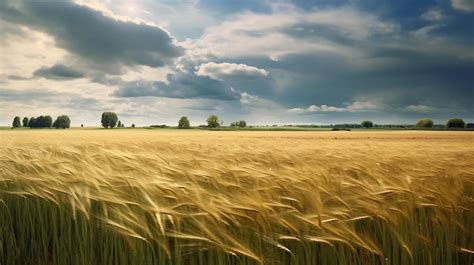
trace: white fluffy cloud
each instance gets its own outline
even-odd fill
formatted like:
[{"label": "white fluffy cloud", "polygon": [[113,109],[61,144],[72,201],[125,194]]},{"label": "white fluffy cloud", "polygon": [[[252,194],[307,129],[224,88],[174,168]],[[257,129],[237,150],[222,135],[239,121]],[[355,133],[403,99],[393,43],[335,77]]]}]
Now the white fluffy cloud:
[{"label": "white fluffy cloud", "polygon": [[319,106],[315,105],[312,105],[306,108],[293,108],[288,110],[288,112],[300,114],[305,113],[328,112],[365,112],[376,111],[380,106],[376,102],[372,101],[363,102],[361,101],[356,101],[350,104],[345,107],[340,107],[324,105]]},{"label": "white fluffy cloud", "polygon": [[208,76],[215,79],[224,79],[227,77],[251,78],[260,77],[264,77],[268,75],[268,71],[255,67],[244,64],[226,63],[219,63],[209,62],[200,65],[197,69],[196,74],[203,76]]},{"label": "white fluffy cloud", "polygon": [[445,19],[446,17],[443,12],[440,8],[431,8],[421,15],[421,18],[428,21],[439,21]]},{"label": "white fluffy cloud", "polygon": [[421,105],[421,104],[419,105],[409,105],[404,109],[410,112],[421,113],[428,113],[433,111],[434,109],[431,107],[425,105]]},{"label": "white fluffy cloud", "polygon": [[469,12],[473,12],[474,10],[474,1],[470,0],[451,0],[451,5],[452,3],[453,8],[463,11]]}]

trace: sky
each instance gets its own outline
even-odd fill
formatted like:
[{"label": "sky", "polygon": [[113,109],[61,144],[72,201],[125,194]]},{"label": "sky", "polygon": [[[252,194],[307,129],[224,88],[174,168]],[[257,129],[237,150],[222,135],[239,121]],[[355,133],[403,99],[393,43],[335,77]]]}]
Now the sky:
[{"label": "sky", "polygon": [[246,120],[248,124],[321,124],[356,123],[368,119],[380,124],[412,124],[421,118],[430,117],[437,123],[445,123],[448,118],[459,117],[474,123],[474,0],[431,1],[425,0],[323,0],[319,1],[211,0],[110,0],[42,1],[0,0],[0,125],[11,125],[14,116],[69,115],[73,126],[85,125],[99,126],[102,111],[114,111],[126,126],[133,123],[139,126],[158,124],[176,125],[180,115],[188,116],[192,125],[204,124],[210,114],[218,115],[226,124],[238,120]]}]

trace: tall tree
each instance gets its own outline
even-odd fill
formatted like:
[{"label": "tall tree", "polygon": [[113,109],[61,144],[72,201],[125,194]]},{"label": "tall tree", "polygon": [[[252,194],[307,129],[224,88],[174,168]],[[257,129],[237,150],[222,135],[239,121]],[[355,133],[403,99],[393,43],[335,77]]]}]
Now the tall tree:
[{"label": "tall tree", "polygon": [[189,129],[190,127],[190,123],[189,119],[185,116],[183,116],[179,119],[178,124],[178,128],[183,129]]},{"label": "tall tree", "polygon": [[362,122],[361,125],[362,127],[367,128],[372,128],[373,126],[373,122],[371,121],[366,120]]},{"label": "tall tree", "polygon": [[54,120],[53,127],[58,129],[59,128],[65,129],[66,128],[70,128],[70,118],[66,115],[61,115],[60,117],[59,115],[55,121]]},{"label": "tall tree", "polygon": [[463,119],[459,118],[451,118],[453,119],[449,119],[446,125],[447,128],[463,128],[465,127],[465,123]]},{"label": "tall tree", "polygon": [[24,117],[22,121],[23,128],[24,127],[28,127],[29,120],[28,117]]},{"label": "tall tree", "polygon": [[417,122],[416,127],[421,128],[431,128],[435,125],[434,124],[433,120],[432,120],[428,118],[423,118],[425,119],[421,119]]},{"label": "tall tree", "polygon": [[14,128],[18,128],[21,127],[21,121],[19,116],[15,116],[17,117],[14,117],[12,124],[13,129]]},{"label": "tall tree", "polygon": [[244,120],[240,120],[242,121],[237,122],[237,125],[242,128],[245,128],[247,125],[245,121]]},{"label": "tall tree", "polygon": [[117,124],[118,118],[115,112],[103,112],[102,115],[101,123],[104,128],[114,128]]},{"label": "tall tree", "polygon": [[220,125],[218,116],[214,115],[210,115],[207,120],[208,127],[213,128],[219,127]]},{"label": "tall tree", "polygon": [[29,120],[28,125],[28,127],[33,128],[37,127],[36,126],[36,119],[35,117],[31,117]]}]

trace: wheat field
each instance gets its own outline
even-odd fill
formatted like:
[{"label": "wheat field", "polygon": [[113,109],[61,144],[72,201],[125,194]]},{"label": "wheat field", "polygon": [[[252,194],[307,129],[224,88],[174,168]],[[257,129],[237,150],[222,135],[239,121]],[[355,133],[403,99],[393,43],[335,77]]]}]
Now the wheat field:
[{"label": "wheat field", "polygon": [[73,130],[5,130],[0,132],[0,264],[252,264],[474,264],[474,134],[469,132],[249,132],[223,132],[188,130]]}]

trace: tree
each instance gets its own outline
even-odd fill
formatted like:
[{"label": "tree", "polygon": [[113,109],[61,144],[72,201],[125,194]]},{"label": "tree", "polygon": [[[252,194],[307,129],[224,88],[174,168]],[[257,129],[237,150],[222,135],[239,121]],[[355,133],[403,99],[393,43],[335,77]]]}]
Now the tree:
[{"label": "tree", "polygon": [[466,128],[474,128],[474,123],[467,123]]},{"label": "tree", "polygon": [[19,116],[15,116],[17,117],[14,117],[14,119],[12,123],[12,128],[17,128],[21,127],[21,121]]},{"label": "tree", "polygon": [[434,124],[432,120],[428,118],[423,118],[425,119],[421,119],[417,122],[416,127],[423,128],[431,128],[435,125]]},{"label": "tree", "polygon": [[29,119],[26,117],[24,117],[22,121],[23,128],[24,127],[28,127]]},{"label": "tree", "polygon": [[463,119],[459,118],[451,118],[453,119],[449,119],[446,125],[447,128],[463,128],[465,127],[465,123]]},{"label": "tree", "polygon": [[243,128],[245,128],[247,125],[245,121],[244,120],[240,120],[242,121],[237,122],[238,127]]},{"label": "tree", "polygon": [[185,116],[183,116],[179,119],[178,124],[178,128],[181,129],[188,129],[192,126],[190,126],[190,122],[188,118]]},{"label": "tree", "polygon": [[53,127],[57,129],[60,128],[64,129],[66,128],[70,128],[70,118],[66,115],[61,115],[60,117],[59,115],[55,121],[54,120]]},{"label": "tree", "polygon": [[135,124],[132,124],[131,127],[134,128],[135,128]]},{"label": "tree", "polygon": [[83,126],[85,125],[81,124],[81,128],[85,127]]},{"label": "tree", "polygon": [[35,117],[31,117],[28,123],[28,127],[33,128],[37,127],[36,126],[36,119]]},{"label": "tree", "polygon": [[113,112],[103,112],[102,115],[101,123],[104,128],[114,128],[117,124],[118,119],[117,115]]},{"label": "tree", "polygon": [[211,128],[215,128],[220,126],[219,119],[216,115],[210,115],[207,120],[207,124],[208,124],[207,126]]},{"label": "tree", "polygon": [[373,122],[366,120],[362,122],[361,125],[361,126],[365,128],[369,128],[373,127]]},{"label": "tree", "polygon": [[120,120],[119,119],[117,126],[119,128],[123,127],[122,126],[122,124]]},{"label": "tree", "polygon": [[243,120],[239,121],[233,122],[229,125],[232,127],[236,127],[245,128],[247,125],[245,121]]},{"label": "tree", "polygon": [[53,122],[51,116],[48,115],[44,116],[42,115],[38,117],[34,120],[34,122],[31,127],[34,128],[49,128],[52,126]]}]

